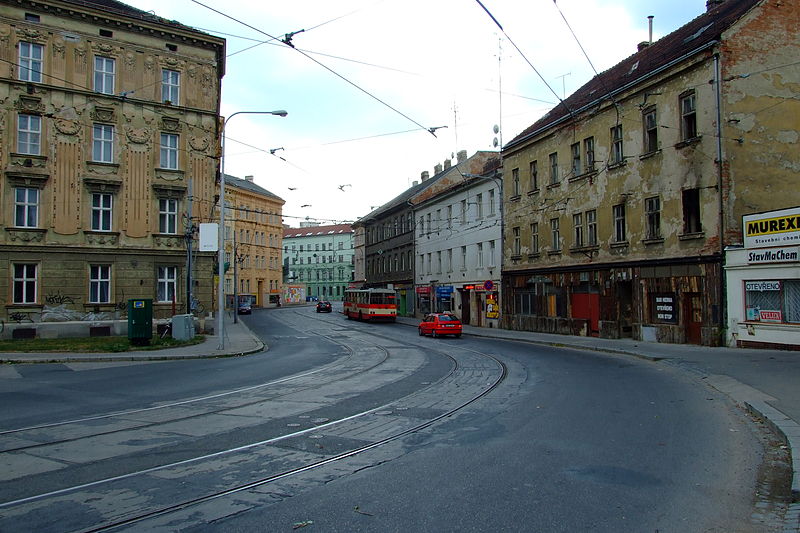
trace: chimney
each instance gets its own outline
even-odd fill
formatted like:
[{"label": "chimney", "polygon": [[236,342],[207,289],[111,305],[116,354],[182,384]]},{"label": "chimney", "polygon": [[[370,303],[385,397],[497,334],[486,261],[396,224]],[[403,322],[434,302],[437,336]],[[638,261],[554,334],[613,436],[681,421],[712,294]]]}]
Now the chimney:
[{"label": "chimney", "polygon": [[457,153],[457,163],[461,163],[465,161],[467,158],[467,152],[466,150],[462,150],[458,152]]},{"label": "chimney", "polygon": [[648,15],[649,38],[648,44],[652,44],[653,40],[653,21],[654,15],[650,15],[649,17]]},{"label": "chimney", "polygon": [[707,11],[711,11],[724,3],[725,0],[707,0],[706,3]]},{"label": "chimney", "polygon": [[435,175],[441,173],[442,171],[442,166],[441,164],[437,164],[434,168],[434,173]]},{"label": "chimney", "polygon": [[429,173],[428,171],[424,171],[422,172],[421,173],[421,181],[426,181],[429,177]]},{"label": "chimney", "polygon": [[254,176],[252,175],[246,175],[244,178],[245,180],[249,182],[253,182]]},{"label": "chimney", "polygon": [[419,182],[418,183],[415,179],[412,183],[412,187],[416,186],[420,183]]},{"label": "chimney", "polygon": [[650,43],[646,41],[642,41],[644,42],[640,42],[637,46],[637,51],[641,51],[650,46]]},{"label": "chimney", "polygon": [[451,158],[450,160],[449,158],[444,161],[444,170],[447,170],[451,168]]}]

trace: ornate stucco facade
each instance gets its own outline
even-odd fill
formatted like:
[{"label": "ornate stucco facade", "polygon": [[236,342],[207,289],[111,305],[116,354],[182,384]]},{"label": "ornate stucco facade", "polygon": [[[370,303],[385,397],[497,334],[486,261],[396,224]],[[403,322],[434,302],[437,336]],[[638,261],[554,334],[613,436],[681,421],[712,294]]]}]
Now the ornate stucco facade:
[{"label": "ornate stucco facade", "polygon": [[212,310],[214,253],[194,253],[191,277],[187,271],[187,238],[195,239],[198,223],[214,221],[219,125],[220,80],[224,72],[225,40],[110,0],[91,5],[68,1],[0,1],[0,167],[3,172],[0,185],[0,277],[0,316],[38,322],[55,306],[66,318],[83,320],[124,310],[128,298],[152,298],[156,318],[188,310],[187,296],[190,279],[194,298],[207,310]]},{"label": "ornate stucco facade", "polygon": [[800,193],[790,185],[800,168],[797,149],[800,110],[795,97],[800,79],[793,62],[800,51],[797,29],[800,10],[792,3],[750,0],[709,2],[708,11],[655,43],[644,43],[638,52],[597,76],[504,147],[504,327],[518,329],[715,345],[723,342],[726,327],[725,286],[722,266],[725,246],[741,244],[741,215],[800,204]]}]

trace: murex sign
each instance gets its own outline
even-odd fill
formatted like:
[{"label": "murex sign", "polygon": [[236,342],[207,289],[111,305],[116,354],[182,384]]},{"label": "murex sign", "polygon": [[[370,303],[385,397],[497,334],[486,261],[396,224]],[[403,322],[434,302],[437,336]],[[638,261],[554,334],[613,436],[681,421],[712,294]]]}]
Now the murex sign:
[{"label": "murex sign", "polygon": [[771,247],[792,244],[800,244],[800,208],[792,208],[765,213],[743,216],[744,244],[746,248]]}]

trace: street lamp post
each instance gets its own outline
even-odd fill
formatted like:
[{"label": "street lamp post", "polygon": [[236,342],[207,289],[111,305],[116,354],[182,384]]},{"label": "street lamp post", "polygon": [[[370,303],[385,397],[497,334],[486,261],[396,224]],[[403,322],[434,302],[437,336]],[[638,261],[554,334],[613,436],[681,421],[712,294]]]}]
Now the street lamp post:
[{"label": "street lamp post", "polygon": [[[273,115],[284,117],[288,114],[286,110],[277,110],[275,111],[239,111],[235,112],[226,118],[223,123],[222,132],[220,160],[220,185],[219,204],[220,210],[218,240],[218,306],[217,327],[219,339],[218,345],[218,349],[224,349],[224,320],[223,322],[225,300],[224,289],[224,265],[225,251],[224,247],[225,235],[225,174],[224,169],[225,137],[226,127],[229,120],[235,116],[241,114],[258,114]],[[234,313],[237,312],[237,302],[234,302]]]}]

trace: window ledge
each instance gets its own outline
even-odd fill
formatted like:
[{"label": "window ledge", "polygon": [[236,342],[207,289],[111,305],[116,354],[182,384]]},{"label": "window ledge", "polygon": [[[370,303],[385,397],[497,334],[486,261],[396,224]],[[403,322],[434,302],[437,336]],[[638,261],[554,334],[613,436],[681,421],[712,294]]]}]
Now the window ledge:
[{"label": "window ledge", "polygon": [[560,248],[559,250],[551,250],[547,252],[547,255],[550,256],[558,256],[562,255],[562,251],[563,252]]},{"label": "window ledge", "polygon": [[589,179],[593,178],[598,174],[598,170],[591,170],[581,174],[573,176],[574,177],[569,178],[569,182],[575,182],[583,180],[589,178]]},{"label": "window ledge", "polygon": [[121,166],[119,163],[109,162],[103,162],[99,161],[87,160],[86,162],[87,166],[91,167],[108,168],[113,169],[117,169]]},{"label": "window ledge", "polygon": [[110,244],[114,245],[118,244],[120,232],[114,231],[85,230],[84,233],[87,242],[91,244]]},{"label": "window ledge", "polygon": [[540,189],[537,188],[529,191],[525,194],[530,197],[536,195],[540,193]]},{"label": "window ledge", "polygon": [[690,240],[701,239],[705,237],[705,233],[701,231],[702,232],[689,233],[681,234],[678,236],[679,240],[683,241]]},{"label": "window ledge", "polygon": [[570,253],[584,253],[595,252],[599,251],[599,245],[582,245],[584,246],[570,247]]},{"label": "window ledge", "polygon": [[702,136],[697,136],[687,139],[683,140],[675,144],[673,148],[680,149],[689,146],[697,144],[702,140]]},{"label": "window ledge", "polygon": [[546,188],[549,189],[547,190],[558,188],[561,186],[561,181],[549,184]]},{"label": "window ledge", "polygon": [[513,254],[515,255],[511,255],[510,258],[512,260],[521,260],[522,256],[519,254]]},{"label": "window ledge", "polygon": [[538,259],[541,257],[541,253],[537,252],[535,253],[531,253],[527,256],[529,260],[532,259]]},{"label": "window ledge", "polygon": [[664,239],[663,237],[659,237],[657,238],[650,238],[644,239],[643,238],[642,243],[646,245],[662,244],[664,243]]},{"label": "window ledge", "polygon": [[518,195],[511,195],[509,199],[510,202],[516,202],[520,200],[522,196]]},{"label": "window ledge", "polygon": [[607,169],[609,171],[618,169],[624,167],[627,163],[626,159],[622,159],[621,161],[615,162],[608,164]]},{"label": "window ledge", "polygon": [[615,249],[628,248],[629,246],[629,242],[627,241],[621,241],[619,242],[614,242],[610,243],[610,247]]},{"label": "window ledge", "polygon": [[43,242],[47,230],[40,228],[7,227],[5,230],[8,234],[11,241],[17,241],[17,240],[28,243],[35,242]]},{"label": "window ledge", "polygon": [[644,160],[661,154],[661,149],[657,149],[640,155],[638,160]]}]

